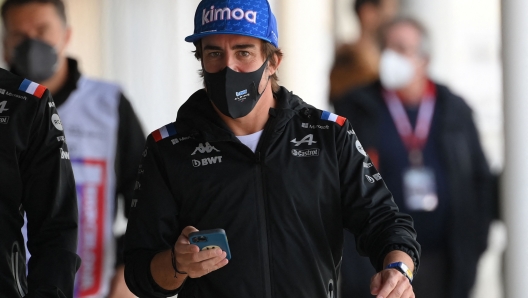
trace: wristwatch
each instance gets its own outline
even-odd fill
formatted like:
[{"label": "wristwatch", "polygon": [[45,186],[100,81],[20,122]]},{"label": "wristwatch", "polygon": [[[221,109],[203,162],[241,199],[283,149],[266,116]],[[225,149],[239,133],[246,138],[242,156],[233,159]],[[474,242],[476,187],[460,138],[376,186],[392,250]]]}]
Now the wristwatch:
[{"label": "wristwatch", "polygon": [[413,274],[411,270],[409,269],[407,265],[406,265],[402,262],[397,262],[386,265],[388,266],[384,269],[395,269],[401,272],[404,276],[408,278],[411,283],[412,283],[413,279]]}]

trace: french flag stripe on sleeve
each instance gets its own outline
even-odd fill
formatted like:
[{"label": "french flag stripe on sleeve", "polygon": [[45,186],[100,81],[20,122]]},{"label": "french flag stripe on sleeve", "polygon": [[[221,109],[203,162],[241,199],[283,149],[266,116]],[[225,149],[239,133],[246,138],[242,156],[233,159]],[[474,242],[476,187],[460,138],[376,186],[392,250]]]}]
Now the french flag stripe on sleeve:
[{"label": "french flag stripe on sleeve", "polygon": [[41,99],[46,90],[46,87],[31,81],[27,79],[24,79],[19,88],[19,90],[35,96]]},{"label": "french flag stripe on sleeve", "polygon": [[323,111],[321,118],[323,120],[331,121],[336,123],[341,126],[342,126],[345,124],[346,118],[343,117],[327,111]]},{"label": "french flag stripe on sleeve", "polygon": [[155,141],[157,142],[168,137],[176,135],[176,130],[173,124],[169,124],[153,132],[152,135]]}]

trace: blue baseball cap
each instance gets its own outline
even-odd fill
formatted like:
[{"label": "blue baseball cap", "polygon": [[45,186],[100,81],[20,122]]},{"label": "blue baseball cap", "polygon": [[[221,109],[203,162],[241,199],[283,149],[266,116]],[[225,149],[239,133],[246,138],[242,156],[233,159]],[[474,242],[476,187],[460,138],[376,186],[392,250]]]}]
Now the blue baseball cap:
[{"label": "blue baseball cap", "polygon": [[276,19],[267,0],[202,0],[198,6],[195,15],[195,21],[194,34],[184,38],[188,42],[195,42],[206,36],[218,34],[231,34],[240,35],[258,38],[266,41],[278,48],[278,31]]}]

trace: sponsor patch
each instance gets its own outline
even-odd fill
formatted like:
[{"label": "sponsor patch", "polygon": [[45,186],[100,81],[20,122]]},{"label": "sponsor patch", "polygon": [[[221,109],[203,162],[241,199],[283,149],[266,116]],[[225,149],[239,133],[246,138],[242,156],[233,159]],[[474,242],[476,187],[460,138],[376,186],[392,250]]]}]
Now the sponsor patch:
[{"label": "sponsor patch", "polygon": [[38,98],[42,98],[42,97],[46,90],[46,87],[31,81],[27,79],[24,79],[24,80],[19,87],[19,90],[27,93],[37,97]]},{"label": "sponsor patch", "polygon": [[320,149],[316,148],[312,149],[308,149],[302,150],[294,149],[291,151],[293,156],[298,157],[315,157],[320,155]]},{"label": "sponsor patch", "polygon": [[383,180],[382,179],[382,178],[380,174],[379,173],[374,175],[373,174],[373,178],[377,181]]},{"label": "sponsor patch", "polygon": [[172,144],[175,145],[181,142],[192,139],[194,137],[188,136],[187,137],[183,137],[177,138],[171,140]]},{"label": "sponsor patch", "polygon": [[0,116],[0,124],[8,124],[9,120],[9,116]]},{"label": "sponsor patch", "polygon": [[233,19],[239,21],[245,19],[248,23],[256,24],[257,18],[257,12],[251,10],[245,11],[241,8],[236,7],[232,9],[228,7],[222,8],[216,8],[212,5],[210,10],[206,9],[203,9],[202,18],[202,26],[209,23],[219,21],[229,20]]},{"label": "sponsor patch", "polygon": [[166,138],[176,135],[176,130],[174,126],[174,124],[169,124],[151,133],[155,141],[158,142]]},{"label": "sponsor patch", "polygon": [[290,142],[295,144],[296,147],[300,146],[301,144],[306,143],[309,145],[311,145],[317,143],[317,141],[314,141],[313,138],[313,134],[310,134],[306,136],[301,140],[299,141],[298,142],[296,138],[290,141]]},{"label": "sponsor patch", "polygon": [[366,157],[367,155],[367,154],[364,149],[359,140],[355,142],[355,144],[358,151],[359,152]]},{"label": "sponsor patch", "polygon": [[371,163],[365,163],[364,161],[363,166],[365,168],[372,168],[373,166],[373,164]]},{"label": "sponsor patch", "polygon": [[62,131],[63,131],[63,127],[59,116],[58,114],[53,114],[51,118],[51,121],[57,130]]},{"label": "sponsor patch", "polygon": [[368,175],[365,175],[366,179],[371,183],[375,183],[377,181],[375,179]]},{"label": "sponsor patch", "polygon": [[323,111],[321,118],[323,120],[331,121],[336,123],[341,126],[342,126],[345,124],[346,120],[347,119],[343,117],[326,111]]},{"label": "sponsor patch", "polygon": [[222,156],[216,156],[214,157],[204,158],[200,160],[193,159],[192,162],[193,166],[195,167],[199,167],[222,163]]},{"label": "sponsor patch", "polygon": [[211,146],[207,141],[205,144],[201,143],[199,145],[194,151],[191,155],[195,155],[197,153],[202,153],[200,154],[208,153],[212,153],[213,151],[218,152],[220,152],[220,150],[219,150],[213,146]]},{"label": "sponsor patch", "polygon": [[68,160],[70,160],[70,156],[68,151],[65,151],[61,148],[60,147],[61,159]]}]

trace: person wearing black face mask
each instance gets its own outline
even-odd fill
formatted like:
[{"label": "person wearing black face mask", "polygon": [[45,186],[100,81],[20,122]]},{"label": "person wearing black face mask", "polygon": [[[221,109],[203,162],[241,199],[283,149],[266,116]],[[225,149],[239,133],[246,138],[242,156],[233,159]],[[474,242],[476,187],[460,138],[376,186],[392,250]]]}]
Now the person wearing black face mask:
[{"label": "person wearing black face mask", "polygon": [[[130,204],[139,162],[145,138],[138,120],[129,101],[125,97],[120,87],[114,84],[93,80],[82,75],[75,60],[66,56],[66,49],[72,32],[67,24],[63,0],[5,0],[1,8],[4,30],[4,58],[11,71],[47,87],[55,100],[54,104],[59,111],[69,147],[69,156],[72,161],[78,193],[80,226],[78,253],[84,261],[79,270],[74,297],[133,297],[124,282],[124,271],[122,255],[123,237],[113,237],[113,224],[116,216],[117,198],[123,195],[126,210]],[[91,239],[99,239],[93,246]],[[95,190],[95,198],[89,196]],[[92,204],[90,199],[96,200],[97,204]],[[98,272],[92,268],[102,268]],[[98,221],[90,220],[97,217]]]},{"label": "person wearing black face mask", "polygon": [[[196,45],[195,55],[201,62],[205,88],[195,92],[179,110],[176,121],[151,133],[147,140],[127,227],[125,251],[125,279],[130,289],[140,297],[228,297],[337,297],[336,286],[343,246],[343,229],[348,229],[359,238],[358,250],[370,258],[378,273],[374,275],[371,284],[372,294],[385,297],[414,298],[411,280],[419,263],[420,251],[410,217],[400,212],[346,118],[314,108],[278,84],[277,71],[282,59],[282,53],[278,46],[277,23],[267,0],[202,0],[196,9],[194,34],[185,38]],[[225,229],[232,258],[228,261],[226,252],[217,248],[202,250],[190,244],[189,233],[218,228]]]},{"label": "person wearing black face mask", "polygon": [[[209,73],[204,69],[203,73],[205,82],[209,97],[215,106],[225,115],[235,119],[247,116],[253,109],[262,95],[264,91],[260,92],[258,88],[261,79],[268,65],[268,58],[258,70],[247,73],[243,73],[235,71],[228,66],[222,71],[215,73]],[[269,83],[269,75],[268,80]]]}]

